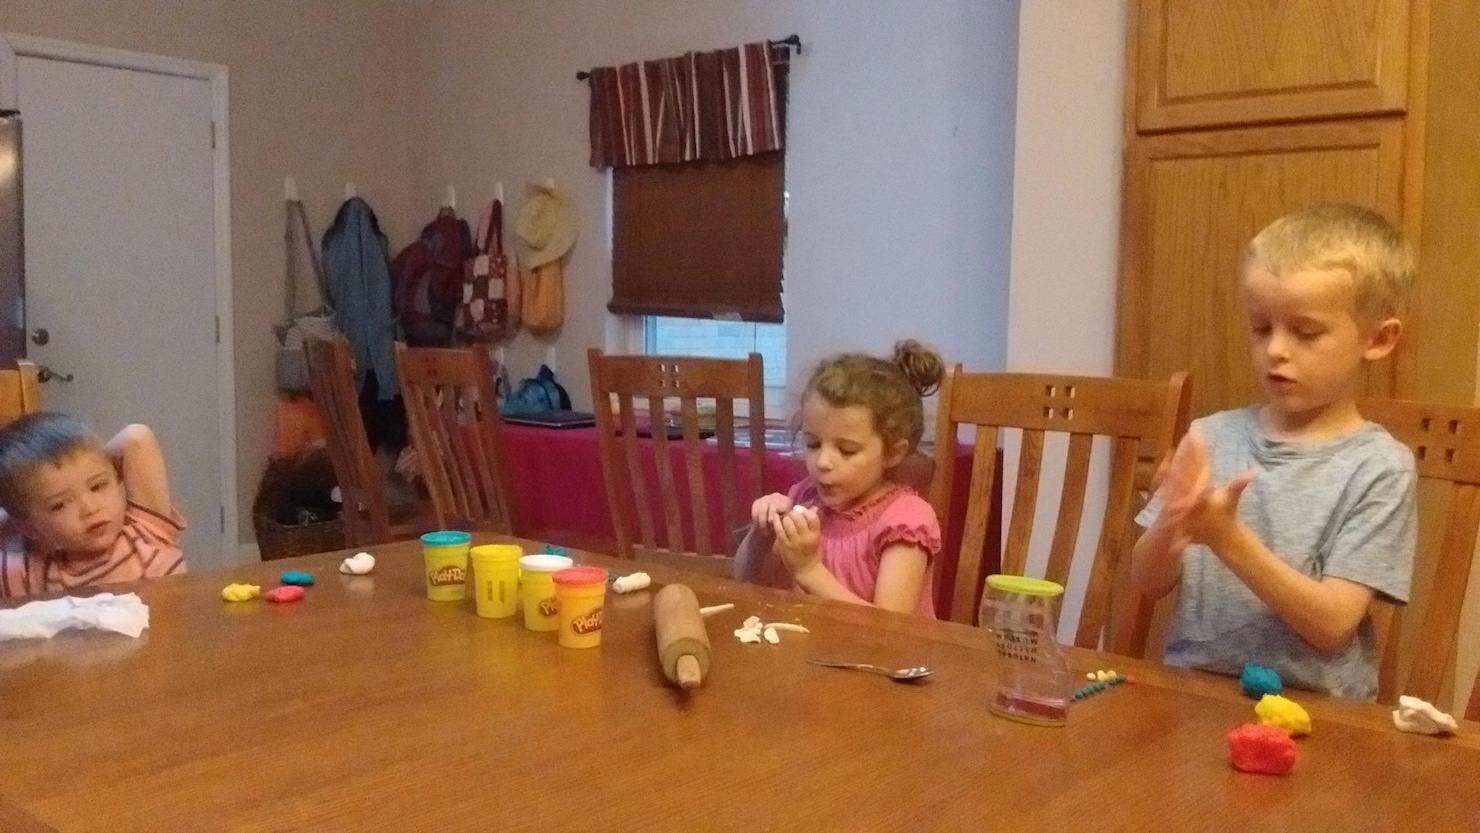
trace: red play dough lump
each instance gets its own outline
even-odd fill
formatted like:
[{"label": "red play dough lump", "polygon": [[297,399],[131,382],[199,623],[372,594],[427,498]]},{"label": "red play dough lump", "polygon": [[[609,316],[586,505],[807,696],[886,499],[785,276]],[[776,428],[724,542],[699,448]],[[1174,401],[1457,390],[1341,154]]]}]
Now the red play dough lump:
[{"label": "red play dough lump", "polygon": [[1234,768],[1247,772],[1269,774],[1284,774],[1294,766],[1296,758],[1296,744],[1283,730],[1276,727],[1253,724],[1245,724],[1231,731],[1227,736],[1231,762]]},{"label": "red play dough lump", "polygon": [[286,585],[275,588],[264,595],[269,602],[282,603],[296,602],[304,598],[305,592],[303,588],[299,586]]}]

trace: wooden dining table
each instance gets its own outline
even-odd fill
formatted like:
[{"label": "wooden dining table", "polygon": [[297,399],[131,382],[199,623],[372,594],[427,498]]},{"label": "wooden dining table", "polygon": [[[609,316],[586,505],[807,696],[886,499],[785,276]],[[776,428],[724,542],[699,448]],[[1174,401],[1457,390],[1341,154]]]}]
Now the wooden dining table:
[{"label": "wooden dining table", "polygon": [[[1315,724],[1288,776],[1251,775],[1231,769],[1224,735],[1254,715],[1233,679],[1068,648],[1076,673],[1113,667],[1131,680],[1073,704],[1066,727],[1046,728],[1005,721],[988,711],[996,655],[984,631],[648,566],[655,583],[687,582],[703,604],[735,603],[707,621],[714,662],[704,687],[688,694],[664,684],[655,655],[651,591],[607,596],[601,647],[574,651],[512,619],[479,619],[471,604],[427,601],[418,543],[374,547],[378,566],[367,577],[338,574],[339,552],[104,589],[136,591],[151,609],[150,627],[137,639],[104,632],[66,632],[51,639],[0,642],[0,826],[6,831],[808,831],[1154,830],[1159,831],[1471,831],[1480,829],[1480,725],[1465,722],[1453,738],[1399,734],[1386,708],[1297,693]],[[272,586],[283,569],[312,571],[318,580],[301,603],[223,602],[219,591],[230,581]],[[921,685],[810,665],[811,657],[936,669]],[[741,644],[731,633],[750,615],[805,625],[811,633],[784,633],[779,644]],[[576,561],[626,573],[639,564],[573,551]]]}]

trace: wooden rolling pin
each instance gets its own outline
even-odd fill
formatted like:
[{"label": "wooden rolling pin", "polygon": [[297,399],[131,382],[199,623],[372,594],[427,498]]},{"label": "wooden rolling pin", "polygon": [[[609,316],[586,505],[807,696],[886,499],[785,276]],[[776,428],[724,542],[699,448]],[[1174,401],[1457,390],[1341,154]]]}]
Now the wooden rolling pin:
[{"label": "wooden rolling pin", "polygon": [[710,645],[696,595],[689,587],[679,584],[670,584],[662,588],[655,596],[653,602],[658,656],[665,678],[687,691],[700,687],[708,674],[711,658]]}]

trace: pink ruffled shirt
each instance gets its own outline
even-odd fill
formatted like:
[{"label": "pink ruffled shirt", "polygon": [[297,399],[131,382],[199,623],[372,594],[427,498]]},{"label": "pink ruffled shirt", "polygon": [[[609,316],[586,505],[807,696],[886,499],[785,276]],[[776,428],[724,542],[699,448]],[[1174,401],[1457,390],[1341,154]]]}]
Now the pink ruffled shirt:
[{"label": "pink ruffled shirt", "polygon": [[915,615],[930,619],[936,618],[933,600],[935,564],[941,545],[940,527],[932,507],[908,486],[892,485],[867,501],[842,512],[823,506],[814,481],[810,478],[793,485],[787,495],[795,503],[819,508],[821,522],[820,560],[825,567],[852,592],[865,599],[873,600],[877,583],[882,552],[891,545],[900,543],[920,546],[930,559]]}]

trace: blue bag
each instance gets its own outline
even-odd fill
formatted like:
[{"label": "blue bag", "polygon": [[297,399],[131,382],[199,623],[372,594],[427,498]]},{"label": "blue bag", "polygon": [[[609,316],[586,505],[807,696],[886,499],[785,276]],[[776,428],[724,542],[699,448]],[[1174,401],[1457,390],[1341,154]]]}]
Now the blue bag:
[{"label": "blue bag", "polygon": [[502,415],[511,416],[571,409],[571,400],[566,390],[556,381],[554,373],[548,366],[542,364],[536,375],[520,382],[515,390],[505,398],[501,410]]}]

